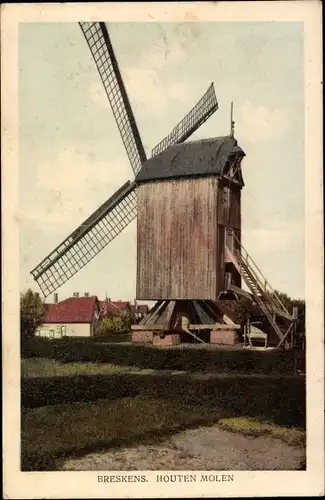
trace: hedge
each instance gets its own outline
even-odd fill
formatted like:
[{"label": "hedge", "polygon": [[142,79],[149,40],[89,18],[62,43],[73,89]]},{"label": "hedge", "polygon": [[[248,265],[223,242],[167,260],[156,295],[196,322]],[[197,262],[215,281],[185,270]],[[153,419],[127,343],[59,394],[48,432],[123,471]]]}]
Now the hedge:
[{"label": "hedge", "polygon": [[196,406],[213,407],[217,406],[233,412],[238,416],[242,415],[262,418],[266,420],[288,426],[305,426],[305,382],[304,377],[298,376],[252,376],[248,377],[232,376],[201,378],[187,374],[166,374],[162,375],[154,374],[114,374],[110,375],[83,375],[64,377],[28,378],[21,380],[21,402],[23,408],[33,408],[46,405],[70,403],[74,401],[90,401],[101,398],[112,400],[125,397],[133,397],[139,394],[157,399],[174,400],[176,405],[180,401]]},{"label": "hedge", "polygon": [[161,348],[148,345],[142,345],[103,343],[98,343],[93,341],[76,339],[62,339],[54,340],[33,338],[22,347],[21,357],[42,357],[54,359],[64,362],[86,362],[109,363],[161,370],[176,370],[194,372],[229,372],[252,373],[292,373],[294,369],[294,352],[287,350],[261,351],[241,349],[215,349],[209,348],[205,349],[183,348]]}]

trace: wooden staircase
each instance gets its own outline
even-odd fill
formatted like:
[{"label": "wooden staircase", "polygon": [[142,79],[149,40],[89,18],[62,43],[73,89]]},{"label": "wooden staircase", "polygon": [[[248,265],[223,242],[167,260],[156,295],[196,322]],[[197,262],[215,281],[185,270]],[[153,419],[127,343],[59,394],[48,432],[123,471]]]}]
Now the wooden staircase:
[{"label": "wooden staircase", "polygon": [[[225,249],[228,258],[233,264],[242,277],[252,295],[253,300],[258,304],[277,336],[279,340],[278,347],[287,342],[286,340],[293,326],[294,318],[288,311],[273,288],[271,286],[249,254],[231,230],[227,229],[232,235],[234,242],[234,249],[232,252],[227,245]],[[242,290],[230,283],[226,288],[240,294]],[[281,322],[287,325],[284,332],[279,323],[279,318],[283,318]],[[244,290],[242,295],[249,295]]]}]

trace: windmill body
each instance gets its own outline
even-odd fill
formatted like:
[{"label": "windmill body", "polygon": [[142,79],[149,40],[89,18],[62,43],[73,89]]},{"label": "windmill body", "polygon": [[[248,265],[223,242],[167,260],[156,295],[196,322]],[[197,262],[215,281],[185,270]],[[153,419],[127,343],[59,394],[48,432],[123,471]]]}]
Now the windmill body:
[{"label": "windmill body", "polygon": [[225,274],[236,286],[240,287],[241,276],[226,256],[225,249],[226,242],[231,249],[234,244],[232,233],[228,235],[227,229],[232,229],[240,241],[241,221],[240,197],[243,184],[240,166],[244,153],[233,137],[227,136],[175,145],[144,163],[142,168],[136,177],[137,191],[137,298],[145,300],[217,300],[225,285]]}]

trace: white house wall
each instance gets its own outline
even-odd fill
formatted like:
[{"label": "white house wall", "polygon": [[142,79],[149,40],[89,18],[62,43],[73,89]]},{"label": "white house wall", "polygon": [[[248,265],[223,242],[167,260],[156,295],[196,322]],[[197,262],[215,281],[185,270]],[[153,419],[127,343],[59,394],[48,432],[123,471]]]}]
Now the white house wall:
[{"label": "white house wall", "polygon": [[38,327],[36,331],[36,336],[56,338],[61,338],[62,336],[77,337],[87,337],[91,336],[91,325],[88,323],[54,324],[44,324]]}]

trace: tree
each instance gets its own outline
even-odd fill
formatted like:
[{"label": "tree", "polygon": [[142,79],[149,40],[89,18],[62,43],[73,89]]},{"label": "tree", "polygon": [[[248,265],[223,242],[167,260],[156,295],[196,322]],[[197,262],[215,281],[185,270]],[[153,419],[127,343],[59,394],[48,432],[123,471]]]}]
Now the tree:
[{"label": "tree", "polygon": [[131,314],[127,311],[123,311],[113,316],[107,317],[102,319],[97,329],[97,335],[108,335],[112,333],[123,333],[129,331],[130,327],[133,322]]},{"label": "tree", "polygon": [[293,308],[297,306],[298,312],[298,316],[296,325],[297,331],[305,331],[305,300],[301,299],[293,299],[286,294],[278,291],[275,291],[275,292],[283,304],[287,309],[289,313],[293,313]]},{"label": "tree", "polygon": [[20,314],[21,332],[21,336],[22,340],[24,339],[33,337],[36,329],[41,323],[43,318],[44,312],[44,305],[38,294],[34,292],[30,289],[20,295]]}]

